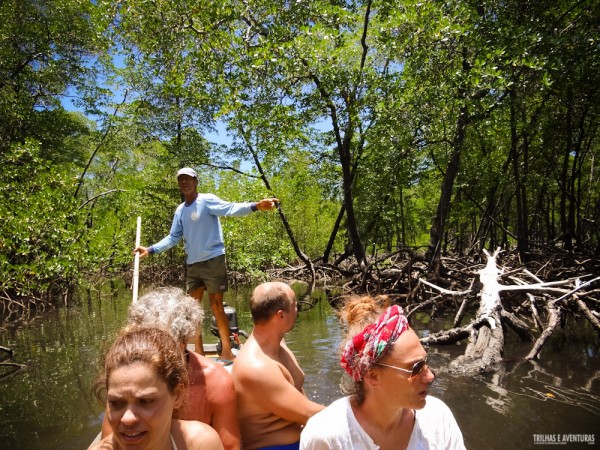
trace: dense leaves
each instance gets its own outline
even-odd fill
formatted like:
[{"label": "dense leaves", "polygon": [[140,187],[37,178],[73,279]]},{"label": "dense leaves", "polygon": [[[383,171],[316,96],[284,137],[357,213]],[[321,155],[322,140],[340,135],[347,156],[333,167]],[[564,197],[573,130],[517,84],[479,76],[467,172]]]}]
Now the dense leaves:
[{"label": "dense leaves", "polygon": [[[40,296],[30,281],[32,260],[46,272],[41,289],[53,282],[55,271],[69,261],[56,285],[65,286],[83,277],[85,283],[130,269],[135,217],[143,216],[143,244],[153,243],[168,232],[173,211],[180,199],[173,175],[179,166],[192,165],[201,173],[200,189],[233,201],[250,201],[273,195],[281,198],[281,211],[223,221],[231,270],[255,274],[274,266],[351,261],[365,274],[375,256],[408,247],[421,248],[431,270],[439,271],[444,252],[470,253],[494,247],[516,248],[524,261],[541,247],[557,246],[568,251],[600,252],[600,186],[597,180],[600,67],[599,26],[600,4],[590,1],[333,1],[220,1],[200,5],[192,0],[131,2],[58,0],[50,1],[4,1],[0,6],[0,157],[12,194],[1,199],[4,301]],[[179,270],[183,255],[181,247],[144,262],[145,271]],[[91,121],[63,109],[60,100],[63,95],[77,95]],[[57,236],[28,232],[28,219],[49,224]],[[54,209],[25,213],[44,198]],[[13,181],[25,173],[31,174],[26,183]],[[210,142],[216,129],[222,133],[219,142]]]},{"label": "dense leaves", "polygon": [[4,166],[12,170],[0,170],[0,187],[3,201],[0,205],[0,215],[3,224],[0,230],[0,261],[3,275],[0,284],[0,289],[3,299],[11,311],[10,299],[19,299],[23,301],[33,298],[44,302],[49,302],[49,295],[65,294],[65,288],[76,278],[77,260],[82,257],[77,248],[77,236],[81,231],[78,223],[74,215],[75,203],[71,194],[74,180],[58,167],[47,163],[40,155],[39,146],[29,142],[24,145],[15,145],[3,155]]}]

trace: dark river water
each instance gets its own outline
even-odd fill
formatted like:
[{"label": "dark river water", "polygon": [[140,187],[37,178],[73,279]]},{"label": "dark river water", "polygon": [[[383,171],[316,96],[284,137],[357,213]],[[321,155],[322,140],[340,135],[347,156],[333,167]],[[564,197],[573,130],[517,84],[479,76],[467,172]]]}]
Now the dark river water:
[{"label": "dark river water", "polygon": [[[533,363],[519,361],[530,349],[516,340],[509,343],[506,356],[508,361],[503,371],[494,374],[472,377],[454,377],[443,373],[444,366],[464,349],[459,345],[430,348],[429,364],[438,375],[431,392],[450,406],[462,430],[467,449],[547,449],[551,448],[590,449],[600,447],[600,362],[598,335],[582,322],[566,329],[544,348],[541,361]],[[1,359],[24,367],[0,366],[0,449],[85,449],[99,431],[101,408],[91,396],[91,387],[98,368],[99,356],[125,322],[132,293],[122,290],[113,295],[107,292],[85,300],[78,306],[47,313],[18,324],[3,323],[0,328],[0,345],[14,349],[14,355],[7,360],[1,352]],[[306,374],[305,389],[310,398],[325,405],[340,397],[338,386],[341,371],[336,353],[343,334],[329,304],[322,298],[312,309],[300,313],[295,327],[285,338]],[[251,322],[247,304],[251,287],[228,291],[225,301],[237,309],[240,329],[251,331]],[[442,322],[427,322],[427,316],[422,315],[411,322],[417,332],[423,335],[442,326]],[[204,320],[205,342],[217,341],[209,332],[209,320]],[[204,305],[208,318],[209,308],[206,299]]]}]

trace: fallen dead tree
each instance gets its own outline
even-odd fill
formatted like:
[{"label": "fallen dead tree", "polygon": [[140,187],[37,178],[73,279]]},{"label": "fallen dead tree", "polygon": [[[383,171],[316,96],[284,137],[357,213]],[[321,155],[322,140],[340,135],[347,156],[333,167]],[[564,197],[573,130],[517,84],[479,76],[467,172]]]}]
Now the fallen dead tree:
[{"label": "fallen dead tree", "polygon": [[[502,366],[507,332],[514,332],[524,341],[532,344],[524,360],[534,360],[540,358],[543,347],[550,337],[572,320],[583,320],[600,333],[600,278],[589,274],[600,274],[600,259],[590,256],[548,248],[529,254],[525,264],[517,252],[497,250],[492,256],[487,252],[460,256],[446,255],[442,257],[441,271],[429,272],[429,262],[415,249],[406,248],[389,254],[369,258],[367,270],[362,270],[348,258],[342,267],[315,264],[319,288],[327,293],[327,299],[336,310],[352,295],[375,295],[384,294],[403,307],[409,317],[418,312],[429,314],[432,319],[441,314],[455,313],[452,327],[432,334],[422,339],[426,344],[441,345],[467,340],[466,352],[450,364],[449,371],[470,374],[499,370]],[[309,276],[304,267],[290,267],[269,272],[270,277],[299,280]],[[301,303],[302,309],[308,309],[316,304],[317,299],[305,294]]]},{"label": "fallen dead tree", "polygon": [[[449,370],[456,373],[469,374],[493,371],[503,362],[505,334],[509,328],[516,332],[522,340],[534,342],[533,346],[526,359],[538,359],[543,346],[568,314],[581,313],[600,333],[600,323],[594,309],[590,309],[584,299],[597,303],[591,296],[595,292],[592,288],[600,279],[596,277],[584,283],[578,278],[545,282],[527,270],[507,272],[498,268],[497,262],[498,250],[492,255],[484,251],[488,262],[478,273],[480,290],[478,294],[479,305],[475,317],[466,325],[460,326],[464,309],[473,295],[473,290],[454,292],[421,278],[420,283],[429,290],[437,292],[435,297],[440,301],[445,298],[463,298],[453,329],[441,331],[423,338],[422,342],[428,344],[451,344],[467,338],[468,342],[464,353],[449,364]],[[505,307],[502,298],[506,293],[511,294],[519,293],[524,295],[524,301],[516,305],[511,304],[510,309]],[[547,324],[543,322],[538,310],[540,303],[547,310]],[[522,316],[528,311],[532,319],[530,325],[518,317],[515,311]],[[536,340],[530,328],[544,328]],[[412,307],[408,305],[407,310],[410,316],[419,306]],[[499,280],[512,282],[514,284],[500,284]],[[512,296],[511,301],[522,297]]]}]

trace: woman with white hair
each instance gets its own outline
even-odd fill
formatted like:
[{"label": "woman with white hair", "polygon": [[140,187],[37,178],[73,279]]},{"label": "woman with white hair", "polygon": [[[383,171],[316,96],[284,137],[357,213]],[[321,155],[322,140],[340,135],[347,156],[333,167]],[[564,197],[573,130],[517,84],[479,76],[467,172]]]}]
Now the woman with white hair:
[{"label": "woman with white hair", "polygon": [[141,297],[129,307],[128,316],[128,323],[142,325],[154,326],[166,329],[176,340],[181,343],[190,341],[200,326],[203,319],[203,311],[198,302],[181,289],[174,287],[162,287],[151,291]]},{"label": "woman with white hair", "polygon": [[348,309],[342,314],[348,321],[349,333],[342,350],[341,365],[346,373],[342,382],[342,392],[349,395],[334,402],[309,420],[301,435],[300,450],[375,450],[432,449],[461,450],[465,448],[460,430],[449,408],[440,400],[428,395],[428,390],[435,377],[427,364],[427,355],[416,334],[410,327],[401,307],[395,305],[387,307],[382,313],[375,298],[363,297],[348,303]]}]

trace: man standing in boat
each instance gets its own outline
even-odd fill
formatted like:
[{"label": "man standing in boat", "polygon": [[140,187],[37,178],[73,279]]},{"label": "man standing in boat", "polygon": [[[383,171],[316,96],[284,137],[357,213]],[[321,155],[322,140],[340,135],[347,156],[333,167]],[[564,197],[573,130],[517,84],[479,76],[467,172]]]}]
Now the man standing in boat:
[{"label": "man standing in boat", "polygon": [[[205,290],[207,290],[212,311],[217,324],[222,345],[221,359],[234,360],[229,337],[229,321],[225,313],[223,303],[223,294],[228,288],[224,241],[219,216],[245,216],[255,211],[271,211],[279,201],[275,198],[267,198],[255,203],[234,203],[225,201],[212,194],[199,194],[197,190],[198,180],[196,172],[188,166],[177,171],[177,180],[179,188],[185,199],[176,209],[169,235],[149,247],[138,246],[133,250],[142,257],[165,251],[173,247],[183,238],[187,260],[187,275],[186,279],[187,291],[191,296],[201,302]],[[195,344],[197,353],[204,354],[200,329]]]},{"label": "man standing in boat", "polygon": [[254,326],[251,334],[240,351],[232,368],[232,372],[238,403],[238,419],[241,431],[242,445],[243,450],[298,450],[300,435],[302,428],[311,416],[322,410],[324,406],[310,400],[303,391],[304,374],[291,350],[285,344],[284,335],[293,328],[297,315],[297,304],[294,292],[287,284],[280,282],[267,282],[256,287],[250,300],[250,309]]}]

